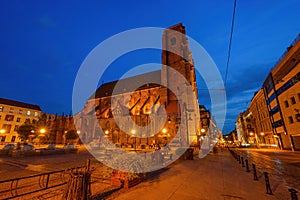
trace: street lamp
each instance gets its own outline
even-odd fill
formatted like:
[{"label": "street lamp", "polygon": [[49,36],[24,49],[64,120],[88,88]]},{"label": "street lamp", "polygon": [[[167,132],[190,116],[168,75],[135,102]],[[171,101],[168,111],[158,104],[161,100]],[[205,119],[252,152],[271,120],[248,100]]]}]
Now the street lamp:
[{"label": "street lamp", "polygon": [[43,127],[41,130],[40,128],[40,133],[44,134],[46,131]]},{"label": "street lamp", "polygon": [[108,130],[105,130],[105,136],[107,139],[109,132]]},{"label": "street lamp", "polygon": [[7,131],[5,129],[1,129],[0,132],[2,134],[3,134]]}]

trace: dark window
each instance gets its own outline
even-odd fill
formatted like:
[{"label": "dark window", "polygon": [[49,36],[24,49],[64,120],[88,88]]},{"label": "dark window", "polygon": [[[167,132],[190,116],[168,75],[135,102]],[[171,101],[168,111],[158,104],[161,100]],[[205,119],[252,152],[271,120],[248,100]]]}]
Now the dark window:
[{"label": "dark window", "polygon": [[294,97],[291,97],[291,102],[292,104],[296,104],[296,101]]},{"label": "dark window", "polygon": [[300,113],[297,113],[295,116],[296,119],[299,123],[300,121]]},{"label": "dark window", "polygon": [[298,98],[298,101],[300,101],[300,93],[297,94]]},{"label": "dark window", "polygon": [[294,117],[290,116],[288,118],[290,123],[292,123],[290,124],[294,123],[293,118]]},{"label": "dark window", "polygon": [[275,106],[275,107],[271,109],[270,114],[270,116],[275,114],[275,113],[279,112],[279,110],[278,106]]},{"label": "dark window", "polygon": [[15,124],[14,131],[17,131],[19,127],[20,126],[16,125]]},{"label": "dark window", "polygon": [[289,104],[287,100],[285,101],[284,102],[286,108],[289,107]]},{"label": "dark window", "polygon": [[5,142],[5,140],[6,136],[2,136],[1,138],[1,142]]},{"label": "dark window", "polygon": [[16,122],[20,122],[20,118],[17,118]]},{"label": "dark window", "polygon": [[15,142],[16,136],[12,136],[11,141],[11,142]]},{"label": "dark window", "polygon": [[14,115],[6,115],[5,118],[6,121],[13,121],[14,117]]},{"label": "dark window", "polygon": [[267,104],[269,104],[274,100],[276,96],[274,92],[269,98],[267,101]]},{"label": "dark window", "polygon": [[275,128],[279,127],[283,125],[282,120],[279,120],[277,121],[272,124],[274,128]]},{"label": "dark window", "polygon": [[174,37],[172,38],[171,39],[171,45],[175,45],[176,43],[176,38]]}]

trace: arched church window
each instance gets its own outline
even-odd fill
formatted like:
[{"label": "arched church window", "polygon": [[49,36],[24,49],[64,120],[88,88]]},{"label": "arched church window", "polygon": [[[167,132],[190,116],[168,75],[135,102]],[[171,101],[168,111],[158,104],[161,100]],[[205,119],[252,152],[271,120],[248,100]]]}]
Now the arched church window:
[{"label": "arched church window", "polygon": [[171,39],[171,45],[175,45],[176,43],[176,38],[174,37],[172,38]]}]

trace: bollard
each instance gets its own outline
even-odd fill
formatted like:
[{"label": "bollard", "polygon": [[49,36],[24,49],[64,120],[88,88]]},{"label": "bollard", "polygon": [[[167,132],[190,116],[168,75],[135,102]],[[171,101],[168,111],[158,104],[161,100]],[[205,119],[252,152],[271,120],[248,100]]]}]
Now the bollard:
[{"label": "bollard", "polygon": [[242,167],[245,167],[244,160],[244,158],[242,156],[241,159]]},{"label": "bollard", "polygon": [[266,187],[266,193],[272,195],[272,192],[269,180],[268,173],[269,172],[264,172]]},{"label": "bollard", "polygon": [[298,200],[297,193],[297,191],[295,189],[291,188],[287,190],[291,193],[291,200]]},{"label": "bollard", "polygon": [[249,168],[248,161],[249,160],[245,159],[246,167],[246,172],[250,172]]},{"label": "bollard", "polygon": [[252,164],[253,170],[254,180],[258,180],[257,173],[256,172],[256,168],[255,164]]}]

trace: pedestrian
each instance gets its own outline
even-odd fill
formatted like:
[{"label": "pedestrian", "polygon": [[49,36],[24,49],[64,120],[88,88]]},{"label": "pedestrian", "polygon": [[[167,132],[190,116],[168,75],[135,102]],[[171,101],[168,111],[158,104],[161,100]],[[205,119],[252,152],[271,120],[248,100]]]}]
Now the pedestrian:
[{"label": "pedestrian", "polygon": [[157,144],[156,150],[160,150],[161,148],[159,144]]}]

